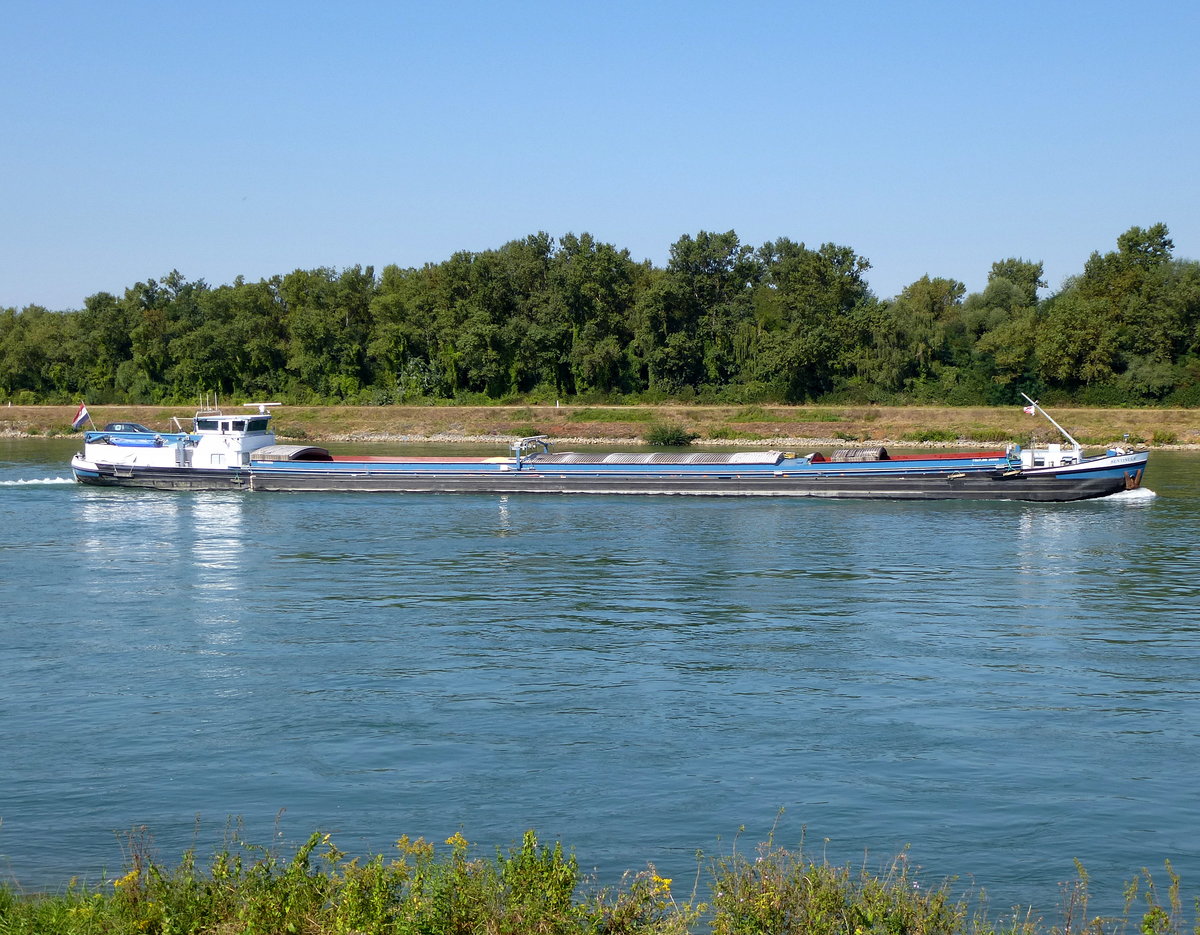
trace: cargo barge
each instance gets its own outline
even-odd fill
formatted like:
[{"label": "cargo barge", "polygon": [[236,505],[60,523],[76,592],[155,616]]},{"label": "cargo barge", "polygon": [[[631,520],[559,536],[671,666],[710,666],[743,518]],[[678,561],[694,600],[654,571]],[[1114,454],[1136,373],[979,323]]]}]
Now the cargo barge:
[{"label": "cargo barge", "polygon": [[336,455],[319,446],[278,444],[270,427],[272,403],[249,403],[250,413],[226,413],[218,409],[197,411],[189,429],[164,432],[123,424],[84,433],[84,449],[71,460],[75,480],[88,485],[175,490],[241,490],[259,492],[342,491],[381,493],[610,494],[872,498],[925,500],[993,499],[1059,502],[1095,498],[1140,486],[1148,453],[1113,447],[1101,455],[1086,456],[1071,436],[1031,400],[1031,410],[1042,411],[1069,442],[1028,448],[1011,445],[1002,450],[896,456],[882,447],[844,448],[827,454],[778,451],[651,453],[553,452],[547,436],[519,438],[506,456],[392,457]]}]

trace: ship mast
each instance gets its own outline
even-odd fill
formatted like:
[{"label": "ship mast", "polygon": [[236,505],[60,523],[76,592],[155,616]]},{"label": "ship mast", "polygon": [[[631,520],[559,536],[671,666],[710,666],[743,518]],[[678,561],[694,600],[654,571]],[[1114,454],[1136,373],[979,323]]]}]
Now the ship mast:
[{"label": "ship mast", "polygon": [[1041,413],[1071,444],[1078,451],[1082,448],[1073,436],[1042,408],[1038,403],[1023,392],[1021,392],[1022,397],[1029,402],[1034,410]]}]

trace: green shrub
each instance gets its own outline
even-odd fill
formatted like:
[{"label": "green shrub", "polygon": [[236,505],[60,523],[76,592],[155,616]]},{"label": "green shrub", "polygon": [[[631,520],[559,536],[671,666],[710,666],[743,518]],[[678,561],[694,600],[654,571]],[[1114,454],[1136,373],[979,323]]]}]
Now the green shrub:
[{"label": "green shrub", "polygon": [[562,394],[560,390],[551,383],[540,383],[532,389],[521,395],[525,402],[535,405],[552,405],[561,400]]},{"label": "green shrub", "polygon": [[716,404],[786,404],[789,400],[789,394],[785,382],[774,382],[750,381],[751,382],[728,385],[717,388],[708,388],[700,394],[698,401]]},{"label": "green shrub", "polygon": [[1096,383],[1080,388],[1074,395],[1074,402],[1079,405],[1087,407],[1120,408],[1143,402],[1140,398],[1131,398],[1130,388],[1116,381],[1112,382]]},{"label": "green shrub", "polygon": [[966,930],[966,905],[951,900],[946,885],[924,889],[910,871],[903,854],[881,875],[806,860],[801,854],[764,844],[753,861],[738,853],[715,861],[712,867],[713,884],[712,925],[713,935],[740,935],[744,933],[770,933],[774,935],[842,935],[846,933],[952,935]]},{"label": "green shrub", "polygon": [[1178,388],[1168,395],[1164,401],[1166,405],[1179,408],[1191,408],[1200,407],[1200,382],[1192,382]]},{"label": "green shrub", "polygon": [[696,433],[690,431],[684,426],[677,424],[658,424],[650,427],[643,436],[647,444],[658,447],[686,447],[699,437]]}]

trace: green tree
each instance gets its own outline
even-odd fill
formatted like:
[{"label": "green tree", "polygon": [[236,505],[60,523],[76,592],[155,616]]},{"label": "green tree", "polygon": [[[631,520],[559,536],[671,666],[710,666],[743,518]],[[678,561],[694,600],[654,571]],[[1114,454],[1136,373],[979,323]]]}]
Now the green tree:
[{"label": "green tree", "polygon": [[848,247],[827,243],[815,251],[784,237],[764,245],[757,254],[764,271],[755,291],[753,330],[743,328],[736,352],[746,379],[783,387],[785,398],[795,401],[819,396],[830,391],[852,372],[861,312],[874,301],[864,277],[871,264]]},{"label": "green tree", "polygon": [[572,327],[553,269],[556,248],[555,241],[546,232],[539,232],[522,240],[509,242],[500,249],[499,255],[513,311],[505,324],[502,338],[509,371],[506,392],[527,392],[539,387],[552,389],[556,396],[568,391],[572,383],[569,362]]},{"label": "green tree", "polygon": [[49,311],[41,306],[31,305],[18,312],[13,309],[5,309],[0,315],[0,389],[9,397],[25,391],[34,399],[65,401],[78,392],[82,375],[79,363],[81,355],[77,316]]},{"label": "green tree", "polygon": [[956,383],[961,365],[969,361],[969,341],[961,312],[961,301],[966,287],[954,279],[932,278],[926,275],[904,289],[872,323],[872,347],[868,356],[877,371],[881,388],[934,396]]},{"label": "green tree", "polygon": [[507,325],[515,313],[514,301],[503,268],[503,263],[496,250],[478,253],[457,253],[444,265],[440,282],[442,296],[439,305],[439,356],[445,367],[453,390],[484,393],[496,399],[509,391],[510,361]]},{"label": "green tree", "polygon": [[170,352],[174,362],[170,378],[176,396],[188,398],[211,392],[223,397],[239,394],[254,396],[272,395],[282,388],[287,341],[283,323],[283,313],[276,290],[279,281],[248,283],[238,276],[233,285],[207,290],[197,297],[198,323],[188,328],[171,341]]},{"label": "green tree", "polygon": [[1110,386],[1113,399],[1142,396],[1151,398],[1165,395],[1174,383],[1174,365],[1192,346],[1196,316],[1195,275],[1187,265],[1172,261],[1173,244],[1166,226],[1160,223],[1145,229],[1134,226],[1117,238],[1117,250],[1103,254],[1093,253],[1079,276],[1068,282],[1063,292],[1048,303],[1039,331],[1038,354],[1041,377],[1067,387]]},{"label": "green tree", "polygon": [[97,402],[121,402],[116,387],[118,369],[132,357],[132,332],[135,322],[128,306],[120,302],[109,292],[100,292],[86,298],[84,309],[78,313],[79,326],[82,337],[81,363],[84,369],[82,393],[90,400]]},{"label": "green tree", "polygon": [[443,373],[434,363],[439,342],[437,323],[437,282],[440,272],[437,266],[429,264],[424,267],[403,269],[390,264],[383,270],[377,294],[371,303],[372,329],[368,352],[368,364],[371,381],[378,391],[380,400],[402,402],[410,399],[439,396],[450,390]]},{"label": "green tree", "polygon": [[1070,289],[1047,302],[1038,330],[1036,350],[1040,377],[1048,383],[1071,387],[1090,384],[1110,379],[1115,374],[1120,358],[1119,333],[1112,316],[1112,308],[1102,298],[1090,297],[1079,289]]},{"label": "green tree", "polygon": [[1012,402],[1018,399],[1015,388],[1018,384],[1033,389],[1037,367],[1036,350],[1039,321],[1037,290],[1045,286],[1042,263],[1013,258],[993,263],[984,292],[970,294],[962,304],[961,315],[966,334],[973,344],[971,369],[979,382],[980,402]]},{"label": "green tree", "polygon": [[154,402],[170,398],[177,389],[173,384],[175,358],[170,347],[174,339],[202,325],[203,315],[199,307],[199,298],[209,287],[201,280],[189,283],[177,270],[173,270],[159,280],[150,279],[127,288],[120,304],[131,327],[130,360],[118,365],[116,375],[117,388],[130,402]]},{"label": "green tree", "polygon": [[1044,266],[1042,262],[1016,258],[1009,258],[993,263],[988,278],[989,286],[1003,280],[1019,291],[1011,298],[1023,308],[1036,306],[1038,299],[1038,290],[1048,285],[1044,279]]},{"label": "green tree", "polygon": [[671,247],[670,260],[663,274],[648,282],[635,311],[635,340],[649,386],[670,393],[707,384],[717,386],[727,383],[738,373],[735,338],[754,317],[753,290],[762,270],[751,248],[741,244],[733,230],[720,234],[701,231],[694,238],[685,234]]},{"label": "green tree", "polygon": [[284,309],[288,343],[287,366],[302,389],[328,399],[355,400],[362,386],[366,368],[366,349],[370,339],[371,305],[376,286],[373,267],[354,266],[339,273],[332,269],[297,270],[282,278],[277,287],[279,301]]},{"label": "green tree", "polygon": [[635,264],[627,250],[619,250],[611,244],[596,242],[589,233],[577,237],[570,233],[562,237],[552,269],[552,276],[570,328],[569,363],[570,378],[565,390],[571,393],[595,391],[601,393],[628,392],[636,389],[633,361],[629,352],[633,339],[632,312],[640,282],[649,268],[648,264]]}]

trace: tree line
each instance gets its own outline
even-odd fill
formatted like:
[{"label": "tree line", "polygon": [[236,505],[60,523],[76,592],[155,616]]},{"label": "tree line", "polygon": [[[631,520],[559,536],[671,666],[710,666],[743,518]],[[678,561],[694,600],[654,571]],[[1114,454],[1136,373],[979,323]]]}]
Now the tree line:
[{"label": "tree line", "polygon": [[754,248],[732,231],[681,236],[663,267],[632,259],[629,251],[584,235],[538,233],[483,252],[462,252],[419,268],[321,268],[216,286],[174,272],[128,287],[122,296],[97,292],[78,311],[52,312],[38,306],[0,310],[0,399],[18,403],[186,403],[206,394],[301,403],[385,404],[436,401],[636,401],[938,403],[954,405],[1015,403],[1021,391],[1046,400],[1094,405],[1200,405],[1200,262],[1175,258],[1168,228],[1162,223],[1123,232],[1112,252],[1093,252],[1081,271],[1044,299],[1043,263],[1010,257],[993,263],[984,291],[969,294],[956,279],[923,276],[890,300],[875,297],[865,276],[871,264],[848,247],[827,243],[813,249],[784,237]]}]

